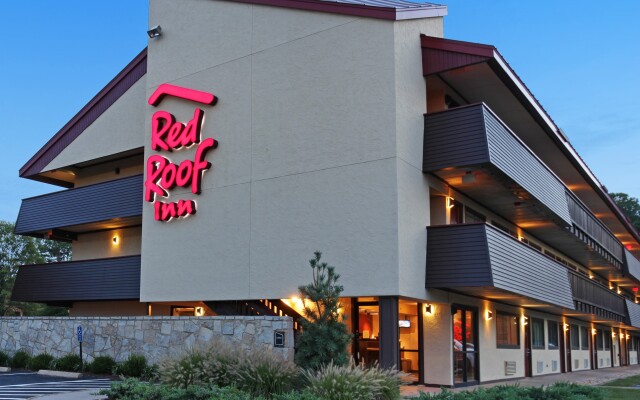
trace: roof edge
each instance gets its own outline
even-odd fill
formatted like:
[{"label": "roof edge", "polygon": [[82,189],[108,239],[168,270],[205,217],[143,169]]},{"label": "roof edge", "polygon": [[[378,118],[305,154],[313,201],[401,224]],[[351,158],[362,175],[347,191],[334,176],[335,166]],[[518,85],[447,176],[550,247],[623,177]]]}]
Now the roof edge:
[{"label": "roof edge", "polygon": [[37,174],[58,155],[92,123],[100,116],[135,83],[146,74],[146,69],[147,48],[145,48],[102,89],[34,155],[19,169],[19,176],[32,179]]},{"label": "roof edge", "polygon": [[323,0],[227,0],[241,3],[270,6],[293,9],[331,13],[395,21],[400,20],[424,18],[445,16],[448,12],[448,6],[439,4],[427,4],[415,3],[415,7],[403,9],[390,6],[388,7]]}]

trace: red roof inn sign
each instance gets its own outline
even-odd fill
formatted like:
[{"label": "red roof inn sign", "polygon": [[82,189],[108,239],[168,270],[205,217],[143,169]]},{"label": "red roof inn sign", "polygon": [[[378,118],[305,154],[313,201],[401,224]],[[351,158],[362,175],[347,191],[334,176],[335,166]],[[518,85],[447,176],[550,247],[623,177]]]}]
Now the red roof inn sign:
[{"label": "red roof inn sign", "polygon": [[[196,213],[196,202],[192,200],[185,200],[181,199],[176,202],[165,202],[158,200],[158,196],[168,198],[170,190],[176,187],[190,187],[193,194],[200,194],[203,173],[211,167],[211,163],[205,160],[209,150],[217,148],[218,142],[212,138],[201,140],[201,131],[204,120],[204,111],[196,106],[191,120],[185,124],[176,120],[174,116],[168,112],[163,110],[156,111],[152,116],[151,127],[151,149],[157,152],[170,152],[191,147],[197,145],[194,160],[183,160],[179,165],[173,163],[165,156],[158,154],[150,155],[146,163],[146,177],[144,185],[144,195],[145,201],[154,203],[154,218],[159,221],[168,221],[174,218],[185,217]],[[149,99],[147,103],[156,107],[165,96],[172,96],[207,105],[215,105],[217,99],[213,94],[163,83],[156,90]]]}]

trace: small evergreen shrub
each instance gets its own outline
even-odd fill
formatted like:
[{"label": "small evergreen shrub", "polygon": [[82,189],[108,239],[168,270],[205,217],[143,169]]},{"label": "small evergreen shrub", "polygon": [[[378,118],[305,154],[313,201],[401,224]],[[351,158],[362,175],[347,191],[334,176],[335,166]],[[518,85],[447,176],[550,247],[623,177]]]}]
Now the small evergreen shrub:
[{"label": "small evergreen shrub", "polygon": [[116,366],[116,362],[112,357],[108,356],[97,356],[93,361],[88,367],[87,369],[91,372],[95,374],[112,374],[115,366]]},{"label": "small evergreen shrub", "polygon": [[57,359],[52,363],[52,367],[56,370],[60,371],[73,372],[80,372],[81,366],[81,360],[78,354],[69,354]]},{"label": "small evergreen shrub", "polygon": [[28,369],[36,371],[41,370],[46,370],[51,368],[51,364],[56,359],[51,355],[47,353],[41,353],[29,359],[27,366]]},{"label": "small evergreen shrub", "polygon": [[145,356],[140,354],[131,354],[126,361],[125,361],[116,368],[118,373],[128,377],[141,377],[148,366],[147,361]]},{"label": "small evergreen shrub", "polygon": [[298,367],[293,363],[284,360],[280,357],[266,350],[251,352],[241,359],[236,368],[235,373],[237,379],[235,383],[237,387],[249,393],[255,397],[261,396],[269,398],[275,395],[281,395],[289,392],[293,389],[300,374]]},{"label": "small evergreen shrub", "polygon": [[1,367],[5,367],[9,365],[10,359],[9,355],[6,352],[0,351],[0,365]]},{"label": "small evergreen shrub", "polygon": [[344,321],[345,317],[339,313],[340,303],[340,296],[343,290],[343,286],[337,283],[340,277],[335,271],[335,267],[329,265],[325,262],[321,262],[321,252],[315,251],[314,258],[309,261],[312,272],[312,283],[298,288],[304,304],[304,318],[302,324],[302,332],[297,339],[295,358],[296,363],[304,369],[318,369],[330,363],[334,365],[348,365],[350,357],[347,348],[352,338]]},{"label": "small evergreen shrub", "polygon": [[18,350],[11,358],[9,364],[11,368],[17,368],[22,369],[27,368],[27,366],[31,357],[25,350]]}]

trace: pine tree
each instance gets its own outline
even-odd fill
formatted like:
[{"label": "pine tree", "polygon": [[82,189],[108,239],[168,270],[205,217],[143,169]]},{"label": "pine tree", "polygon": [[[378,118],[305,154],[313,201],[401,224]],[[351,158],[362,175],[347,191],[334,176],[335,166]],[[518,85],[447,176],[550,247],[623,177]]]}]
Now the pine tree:
[{"label": "pine tree", "polygon": [[352,336],[348,331],[343,316],[339,314],[340,302],[340,295],[343,290],[343,286],[337,284],[340,275],[335,272],[335,267],[329,265],[325,262],[321,262],[321,252],[315,251],[315,258],[308,261],[312,269],[313,280],[311,284],[299,287],[299,291],[304,304],[305,320],[302,321],[302,332],[299,337],[295,357],[296,363],[303,368],[318,369],[332,361],[334,365],[346,365],[349,361],[349,355],[347,347],[351,340]]}]

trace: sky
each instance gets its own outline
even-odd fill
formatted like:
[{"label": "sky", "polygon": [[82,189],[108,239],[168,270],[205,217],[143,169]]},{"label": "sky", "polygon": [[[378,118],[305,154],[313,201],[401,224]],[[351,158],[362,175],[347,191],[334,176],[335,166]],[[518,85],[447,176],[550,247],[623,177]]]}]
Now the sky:
[{"label": "sky", "polygon": [[[640,198],[640,181],[636,174],[640,168],[640,97],[636,94],[640,89],[640,1],[566,0],[562,1],[524,0],[443,0],[450,10],[445,20],[445,37],[495,45],[567,136],[601,182],[612,192],[625,192]],[[67,122],[133,58],[147,45],[148,0],[120,0],[98,1],[74,0],[30,0],[3,3],[3,33],[0,37],[0,136],[0,220],[15,221],[22,198],[60,190],[58,187],[18,178],[18,170]]]}]

